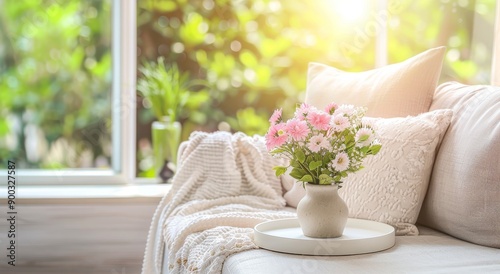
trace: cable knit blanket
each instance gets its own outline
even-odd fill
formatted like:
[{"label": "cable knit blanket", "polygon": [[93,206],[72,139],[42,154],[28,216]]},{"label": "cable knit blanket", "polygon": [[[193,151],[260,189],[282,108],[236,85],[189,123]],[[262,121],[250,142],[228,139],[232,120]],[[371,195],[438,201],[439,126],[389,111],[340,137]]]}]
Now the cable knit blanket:
[{"label": "cable knit blanket", "polygon": [[225,259],[233,253],[258,248],[253,241],[253,227],[260,222],[275,219],[293,217],[294,213],[279,211],[285,207],[280,179],[275,177],[272,167],[282,163],[267,152],[264,139],[260,136],[250,137],[240,133],[232,134],[225,132],[208,133],[196,132],[179,147],[178,169],[174,178],[171,191],[162,199],[153,218],[148,238],[142,270],[143,274],[161,273],[162,270],[163,252],[168,252],[168,261],[163,262],[168,266],[169,273],[220,273]]}]

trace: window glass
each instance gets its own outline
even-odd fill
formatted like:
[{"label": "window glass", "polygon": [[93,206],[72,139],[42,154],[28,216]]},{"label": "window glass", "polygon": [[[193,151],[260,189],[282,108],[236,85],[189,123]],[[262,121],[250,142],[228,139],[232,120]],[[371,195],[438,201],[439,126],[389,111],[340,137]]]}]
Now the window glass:
[{"label": "window glass", "polygon": [[[378,64],[389,64],[402,61],[430,48],[445,45],[447,49],[440,82],[453,80],[468,84],[488,84],[490,79],[495,0],[431,0],[413,1],[409,0],[293,1],[246,0],[218,1],[209,0],[180,2],[159,2],[138,0],[138,64],[163,56],[168,63],[177,64],[182,71],[190,73],[192,79],[207,79],[212,85],[209,89],[198,92],[198,99],[187,105],[181,118],[184,140],[194,130],[212,131],[219,129],[228,129],[253,134],[264,134],[268,126],[267,119],[275,108],[293,111],[295,103],[303,101],[306,86],[307,64],[311,62],[321,62],[348,71],[360,71],[372,69]],[[140,176],[153,176],[152,170],[150,125],[154,118],[146,101],[138,109],[138,171]]]},{"label": "window glass", "polygon": [[392,14],[389,24],[389,63],[403,60],[429,48],[441,45],[447,46],[447,54],[445,58],[441,78],[441,82],[453,80],[468,84],[489,84],[490,80],[495,12],[495,0],[442,0],[438,1],[432,0],[417,1],[405,0],[391,0],[390,2],[400,6],[396,13]]},{"label": "window glass", "polygon": [[36,169],[109,167],[111,162],[111,56],[111,0],[65,1],[33,0],[2,1],[0,12],[0,158],[3,163],[9,159],[15,160],[18,168]]},{"label": "window glass", "polygon": [[[321,62],[349,71],[357,71],[374,67],[375,57],[375,38],[378,25],[370,24],[374,19],[372,1],[365,0],[337,1],[309,1],[241,0],[219,1],[210,0],[194,1],[156,1],[138,0],[138,67],[145,61],[155,61],[160,55],[170,64],[174,63],[184,72],[188,72],[191,79],[208,79],[209,87],[195,92],[180,117],[183,127],[183,140],[194,130],[213,131],[219,129],[229,129],[233,131],[242,131],[248,134],[264,134],[268,126],[268,117],[274,109],[282,107],[285,111],[294,109],[296,103],[303,101],[306,84],[307,67],[309,62]],[[137,134],[138,146],[138,176],[154,176],[150,141],[151,123],[155,118],[147,103],[143,101],[137,112],[138,126]]]}]

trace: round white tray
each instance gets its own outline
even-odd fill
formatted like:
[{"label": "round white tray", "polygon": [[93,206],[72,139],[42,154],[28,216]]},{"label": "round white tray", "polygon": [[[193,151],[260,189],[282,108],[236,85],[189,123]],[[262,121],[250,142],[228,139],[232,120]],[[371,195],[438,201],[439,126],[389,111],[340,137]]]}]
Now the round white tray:
[{"label": "round white tray", "polygon": [[378,222],[366,220],[349,218],[342,236],[337,238],[313,238],[304,236],[296,217],[291,219],[282,219],[264,222],[255,226],[254,231],[254,238],[257,245],[262,248],[274,251],[296,254],[309,255],[349,255],[375,252],[391,248],[395,243],[395,231],[392,226]]}]

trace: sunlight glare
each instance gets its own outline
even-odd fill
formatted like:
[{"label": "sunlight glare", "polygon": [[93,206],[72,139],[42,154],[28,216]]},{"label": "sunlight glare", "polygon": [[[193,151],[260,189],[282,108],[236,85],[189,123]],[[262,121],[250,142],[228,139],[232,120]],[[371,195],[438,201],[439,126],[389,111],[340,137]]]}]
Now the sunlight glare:
[{"label": "sunlight glare", "polygon": [[342,21],[348,23],[353,24],[358,23],[362,20],[368,16],[368,0],[333,0],[331,4],[334,12]]}]

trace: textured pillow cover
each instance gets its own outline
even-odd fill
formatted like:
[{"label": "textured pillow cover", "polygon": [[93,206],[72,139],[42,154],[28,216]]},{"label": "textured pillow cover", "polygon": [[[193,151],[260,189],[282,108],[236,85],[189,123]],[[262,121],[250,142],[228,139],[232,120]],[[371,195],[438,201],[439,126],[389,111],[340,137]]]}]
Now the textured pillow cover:
[{"label": "textured pillow cover", "polygon": [[329,103],[333,101],[339,104],[350,104],[368,107],[367,116],[374,117],[404,117],[408,115],[417,115],[428,111],[432,101],[433,96],[441,71],[445,48],[444,46],[428,50],[402,62],[363,72],[346,72],[320,63],[309,63],[306,96],[305,102],[322,109]]},{"label": "textured pillow cover", "polygon": [[418,222],[429,227],[436,229],[458,238],[481,245],[500,248],[500,87],[486,86],[469,86],[453,82],[447,82],[437,88],[431,109],[454,109],[454,115],[448,130],[442,141],[439,153],[436,158],[427,195],[424,202]]},{"label": "textured pillow cover", "polygon": [[418,235],[418,230],[415,225],[426,193],[438,144],[449,126],[453,112],[449,110],[438,110],[416,116],[403,118],[368,118],[364,119],[375,125],[382,147],[378,155],[366,157],[364,164],[365,168],[347,177],[344,181],[343,187],[339,190],[339,194],[347,203],[350,217],[373,220],[390,224],[396,228],[396,235]]}]

